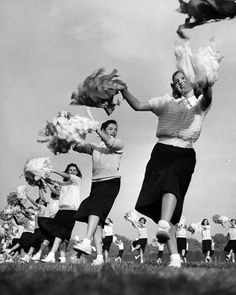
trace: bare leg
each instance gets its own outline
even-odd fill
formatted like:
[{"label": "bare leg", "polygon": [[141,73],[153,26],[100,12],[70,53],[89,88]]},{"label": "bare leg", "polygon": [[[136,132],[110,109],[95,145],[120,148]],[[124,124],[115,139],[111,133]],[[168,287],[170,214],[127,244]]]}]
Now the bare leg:
[{"label": "bare leg", "polygon": [[55,254],[58,250],[62,241],[60,238],[56,237],[55,237],[53,245],[50,251],[50,252]]},{"label": "bare leg", "polygon": [[102,227],[99,225],[97,225],[96,230],[94,234],[94,241],[97,253],[97,255],[102,255]]},{"label": "bare leg", "polygon": [[172,217],[177,203],[177,199],[174,194],[170,193],[165,193],[163,196],[162,200],[161,215],[161,220],[166,220],[164,221],[170,222],[170,221]]},{"label": "bare leg", "polygon": [[167,245],[170,255],[174,254],[178,254],[177,245],[176,236],[175,234],[176,230],[175,226],[171,223],[170,222],[171,227],[170,232],[170,238],[167,242]]},{"label": "bare leg", "polygon": [[143,263],[144,262],[143,257],[144,254],[142,248],[140,248],[140,263]]},{"label": "bare leg", "polygon": [[94,235],[99,222],[99,217],[94,215],[90,215],[88,219],[88,224],[87,231],[85,237],[86,238],[90,240],[92,240],[92,239]]}]

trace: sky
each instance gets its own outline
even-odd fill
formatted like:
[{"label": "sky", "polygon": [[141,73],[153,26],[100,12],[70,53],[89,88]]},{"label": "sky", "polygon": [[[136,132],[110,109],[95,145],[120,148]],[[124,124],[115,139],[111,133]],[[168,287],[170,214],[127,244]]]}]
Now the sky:
[{"label": "sky", "polygon": [[[80,166],[83,176],[81,199],[87,198],[91,183],[91,160],[90,156],[73,152],[56,156],[51,153],[44,144],[37,143],[39,137],[39,130],[61,110],[67,110],[74,114],[87,116],[85,106],[69,106],[71,94],[86,77],[99,68],[105,68],[108,73],[116,67],[122,80],[126,82],[131,92],[142,101],[171,92],[170,79],[175,67],[174,45],[180,41],[176,33],[178,25],[184,22],[185,15],[177,13],[178,0],[66,0],[0,0],[0,69],[1,79],[0,122],[2,138],[0,148],[0,209],[4,208],[8,193],[16,190],[17,186],[25,184],[22,174],[25,162],[30,158],[44,157],[49,156],[54,168],[63,171],[68,163],[75,162]],[[236,217],[236,148],[236,118],[235,114],[236,104],[236,57],[235,53],[236,43],[236,19],[203,25],[187,31],[193,50],[207,46],[213,36],[217,47],[224,57],[216,84],[213,89],[213,104],[204,124],[200,138],[195,145],[197,156],[197,164],[185,201],[183,213],[188,222],[198,222],[205,218],[210,218],[215,214]],[[119,137],[124,141],[125,147],[120,170],[122,184],[120,192],[110,214],[114,222],[114,232],[135,239],[138,233],[123,218],[124,214],[134,208],[141,186],[146,165],[153,147],[157,140],[155,136],[157,117],[150,112],[135,112],[123,101],[109,118],[103,109],[91,109],[94,118],[101,123],[110,118],[117,120],[119,125]],[[156,226],[149,218],[147,223],[150,239],[155,236]],[[85,232],[85,225],[77,223],[73,233],[82,237]],[[225,231],[211,221],[212,234]],[[87,142],[99,141],[94,135],[87,135]],[[30,188],[30,195],[37,197],[37,188]]]}]

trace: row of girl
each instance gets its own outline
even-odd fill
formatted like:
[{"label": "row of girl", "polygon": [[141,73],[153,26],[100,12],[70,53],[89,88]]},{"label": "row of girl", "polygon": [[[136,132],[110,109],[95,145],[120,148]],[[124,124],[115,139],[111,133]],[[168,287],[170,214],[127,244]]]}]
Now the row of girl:
[{"label": "row of girl", "polygon": [[[170,255],[170,267],[181,268],[181,258],[178,253],[175,232],[175,226],[180,220],[186,193],[189,186],[196,162],[196,156],[193,147],[194,142],[199,138],[204,120],[211,106],[212,98],[212,83],[207,81],[195,89],[189,82],[183,72],[177,70],[172,77],[172,95],[166,95],[145,101],[141,101],[131,94],[125,82],[119,85],[119,90],[122,96],[135,111],[149,111],[158,117],[158,125],[156,133],[157,140],[146,168],[144,179],[135,208],[138,212],[152,219],[157,225],[156,237],[160,243],[167,243]],[[64,182],[60,183],[61,187],[59,202],[59,209],[54,218],[46,219],[39,217],[38,222],[40,230],[52,244],[49,254],[44,258],[44,262],[54,262],[57,249],[69,241],[75,220],[87,223],[86,235],[83,240],[75,245],[74,249],[79,253],[92,254],[92,248],[91,243],[93,239],[98,254],[93,264],[98,265],[105,263],[102,253],[102,231],[107,217],[119,192],[120,182],[119,168],[124,146],[122,141],[116,137],[118,127],[116,121],[110,120],[102,124],[101,129],[95,130],[101,139],[101,144],[73,144],[73,150],[80,153],[86,153],[92,156],[92,183],[89,197],[80,203],[81,172],[75,163],[70,165],[64,172],[53,171],[63,177]],[[56,183],[56,180],[44,179],[46,183],[50,184]]]}]

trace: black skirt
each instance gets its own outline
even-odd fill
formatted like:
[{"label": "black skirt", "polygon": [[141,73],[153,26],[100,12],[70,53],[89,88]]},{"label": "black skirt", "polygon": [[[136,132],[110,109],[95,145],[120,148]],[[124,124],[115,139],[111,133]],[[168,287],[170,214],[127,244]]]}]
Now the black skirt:
[{"label": "black skirt", "polygon": [[149,217],[156,223],[160,220],[161,214],[161,207],[163,194],[168,193],[174,194],[177,199],[177,204],[172,217],[171,221],[174,225],[179,222],[182,212],[185,195],[189,186],[196,162],[195,156],[195,152],[193,149],[183,148],[157,143],[154,147],[149,161],[147,165],[144,180],[142,186],[135,208],[138,212]]},{"label": "black skirt", "polygon": [[120,178],[115,178],[109,180],[96,182],[92,182],[91,191],[89,197],[82,201],[78,210],[75,215],[75,220],[82,222],[88,222],[88,218],[91,214],[99,217],[99,224],[104,226],[106,218],[109,214],[115,200],[119,192],[120,188]]},{"label": "black skirt", "polygon": [[224,251],[229,252],[231,251],[229,250],[233,250],[234,253],[236,253],[236,240],[229,240],[227,244],[224,249]]},{"label": "black skirt", "polygon": [[46,238],[45,236],[40,229],[41,228],[36,228],[38,229],[35,229],[33,236],[31,240],[31,247],[34,247],[36,252],[37,251],[39,250],[42,243]]},{"label": "black skirt", "polygon": [[205,254],[209,251],[211,251],[211,248],[212,240],[202,240],[202,253]]},{"label": "black skirt", "polygon": [[177,237],[177,246],[178,252],[179,254],[182,250],[186,250],[186,245],[187,239],[185,238]]},{"label": "black skirt", "polygon": [[31,240],[33,236],[33,233],[31,232],[23,232],[18,242],[20,246],[17,250],[18,251],[22,249],[26,252],[28,252],[31,246]]},{"label": "black skirt", "polygon": [[103,245],[103,246],[102,248],[104,252],[105,250],[109,252],[111,245],[113,241],[113,236],[105,236],[102,241]]},{"label": "black skirt", "polygon": [[69,242],[71,235],[75,222],[74,216],[76,211],[74,210],[59,210],[56,214],[54,218],[38,217],[38,222],[39,226],[42,231],[42,232],[47,238],[50,241],[56,237],[57,237],[64,241]]},{"label": "black skirt", "polygon": [[136,240],[132,242],[133,247],[136,247],[138,244],[140,247],[143,251],[144,253],[147,242],[147,238],[142,238],[137,240]]}]

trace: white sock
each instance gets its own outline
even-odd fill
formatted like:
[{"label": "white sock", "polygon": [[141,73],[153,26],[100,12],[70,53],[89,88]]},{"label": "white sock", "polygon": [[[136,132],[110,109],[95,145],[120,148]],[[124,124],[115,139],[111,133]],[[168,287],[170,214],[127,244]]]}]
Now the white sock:
[{"label": "white sock", "polygon": [[55,253],[53,252],[49,252],[48,255],[50,257],[55,257]]},{"label": "white sock", "polygon": [[162,227],[165,227],[170,228],[171,227],[169,223],[170,222],[168,222],[165,220],[159,220],[158,225]]},{"label": "white sock", "polygon": [[97,259],[102,260],[103,260],[103,255],[102,254],[98,254],[97,257]]},{"label": "white sock", "polygon": [[170,256],[170,260],[179,260],[180,262],[180,255],[178,254],[173,254],[171,255]]},{"label": "white sock", "polygon": [[84,243],[87,245],[91,245],[91,240],[87,238],[84,238],[83,240],[83,244]]}]

